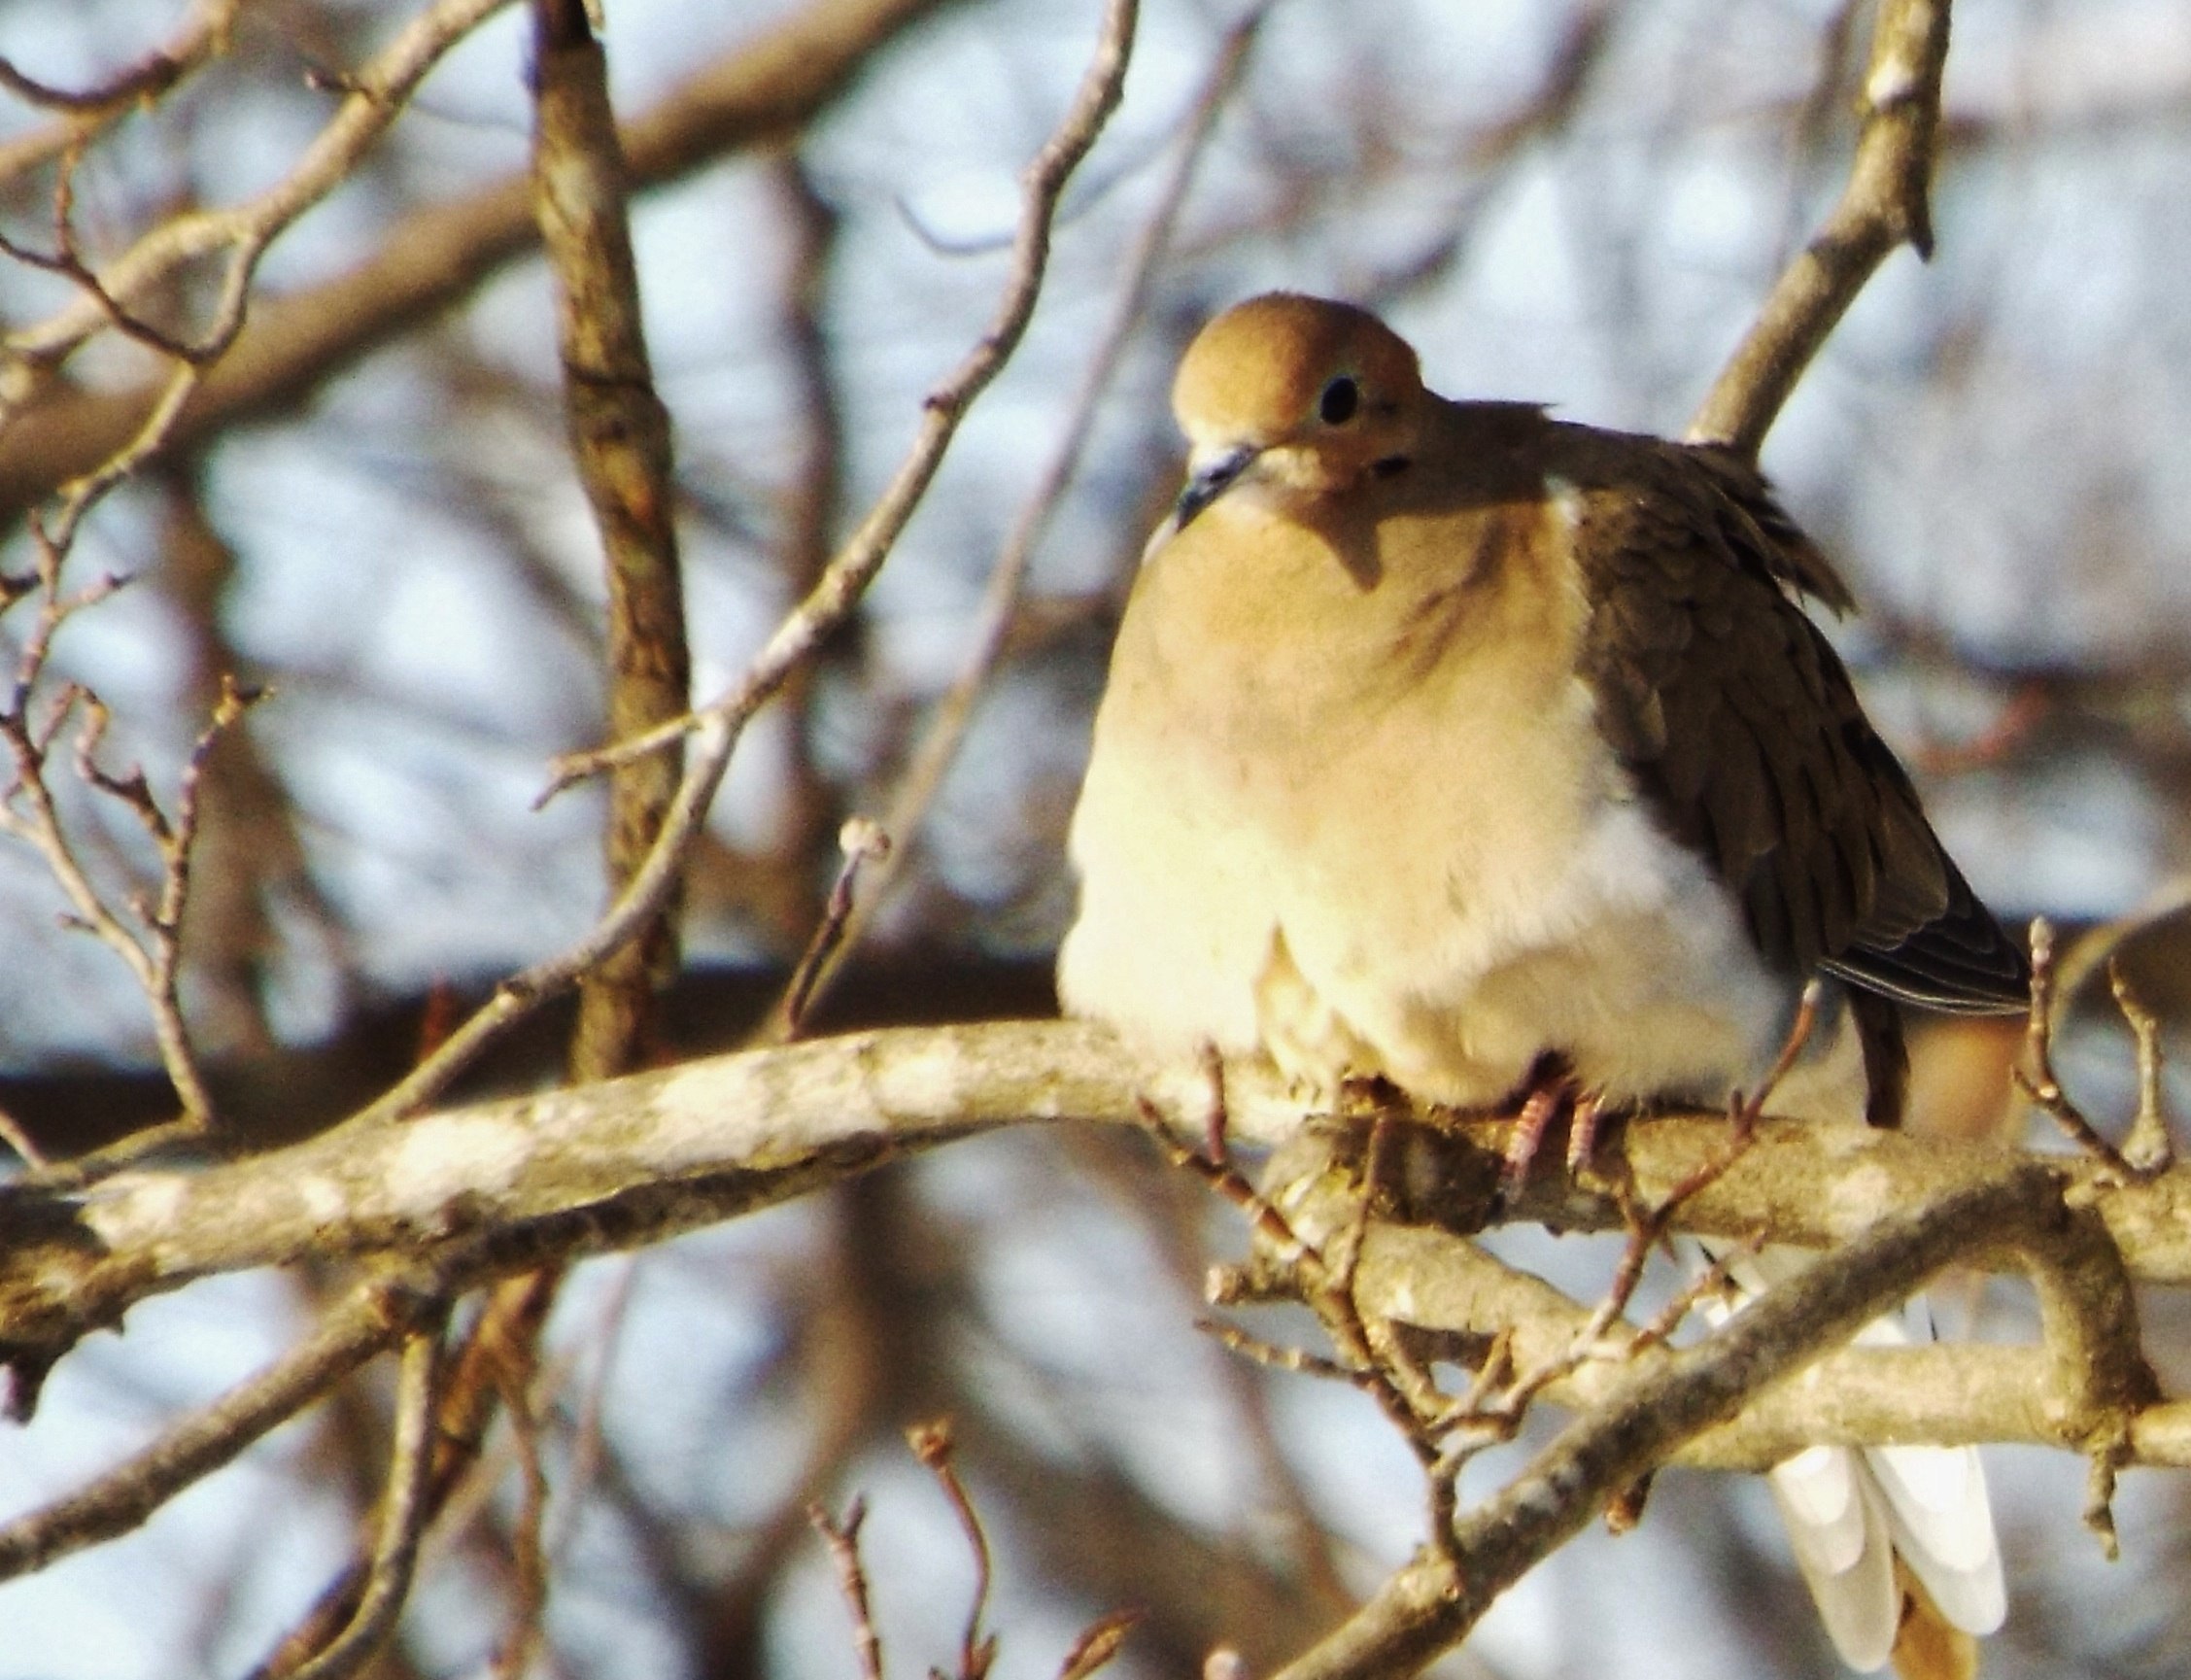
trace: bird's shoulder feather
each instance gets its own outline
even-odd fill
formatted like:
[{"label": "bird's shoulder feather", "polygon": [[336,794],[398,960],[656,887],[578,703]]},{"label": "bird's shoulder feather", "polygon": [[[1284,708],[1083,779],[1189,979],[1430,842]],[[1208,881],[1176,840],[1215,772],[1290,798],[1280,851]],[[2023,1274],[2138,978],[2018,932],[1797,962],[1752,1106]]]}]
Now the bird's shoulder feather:
[{"label": "bird's shoulder feather", "polygon": [[1932,830],[1907,774],[1865,716],[1843,664],[1799,603],[1805,596],[1841,612],[1855,604],[1844,583],[1746,463],[1726,451],[1555,425],[1547,483],[1568,501],[1576,565],[1589,606],[1580,660],[1605,738],[1664,829],[1706,861],[1741,903],[1752,935],[1768,961],[1796,976],[1824,970],[1870,991],[1934,1008],[1985,1013],[2023,1008],[2029,985],[2026,960],[1963,877]]}]

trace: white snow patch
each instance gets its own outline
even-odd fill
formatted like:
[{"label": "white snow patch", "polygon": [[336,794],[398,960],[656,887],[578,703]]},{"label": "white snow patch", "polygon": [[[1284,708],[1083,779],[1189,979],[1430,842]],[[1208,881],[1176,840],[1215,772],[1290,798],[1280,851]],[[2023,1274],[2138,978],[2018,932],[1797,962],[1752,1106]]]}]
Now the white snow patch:
[{"label": "white snow patch", "polygon": [[749,1155],[770,1124],[770,1114],[760,1098],[760,1083],[747,1075],[702,1064],[674,1073],[659,1085],[648,1103],[649,1116],[641,1148],[646,1160],[660,1170],[671,1171]]},{"label": "white snow patch", "polygon": [[177,1226],[188,1196],[188,1186],[180,1176],[168,1174],[120,1174],[97,1187],[88,1197],[84,1212],[85,1224],[109,1246],[120,1247],[154,1240]]},{"label": "white snow patch", "polygon": [[1853,1228],[1862,1228],[1887,1217],[1896,1209],[1893,1175],[1875,1165],[1863,1165],[1843,1176],[1830,1195],[1830,1213],[1835,1224]]},{"label": "white snow patch", "polygon": [[402,1141],[389,1160],[384,1179],[393,1197],[401,1205],[413,1207],[438,1202],[467,1191],[492,1191],[506,1188],[531,1156],[532,1138],[528,1128],[516,1120],[457,1114],[425,1117],[406,1124]]},{"label": "white snow patch", "polygon": [[349,1202],[341,1187],[334,1180],[319,1174],[308,1174],[296,1182],[292,1188],[308,1215],[317,1223],[331,1223],[339,1219],[347,1210]]},{"label": "white snow patch", "polygon": [[1884,59],[1873,69],[1866,84],[1866,101],[1875,110],[1887,110],[1913,97],[1917,92],[1919,84],[1916,67],[1899,54]]},{"label": "white snow patch", "polygon": [[878,1083],[882,1105],[889,1110],[909,1110],[917,1114],[934,1114],[944,1113],[961,1098],[964,1086],[964,1060],[956,1041],[941,1036],[922,1047],[917,1055],[893,1057],[887,1065],[887,1074]]}]

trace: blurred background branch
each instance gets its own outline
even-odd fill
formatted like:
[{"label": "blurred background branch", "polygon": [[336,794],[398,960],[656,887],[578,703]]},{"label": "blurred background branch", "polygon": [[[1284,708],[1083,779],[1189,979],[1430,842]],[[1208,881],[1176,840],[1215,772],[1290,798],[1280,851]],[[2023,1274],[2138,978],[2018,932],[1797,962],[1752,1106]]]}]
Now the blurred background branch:
[{"label": "blurred background branch", "polygon": [[[148,959],[146,976],[78,929],[48,854],[0,849],[0,1132],[44,1156],[0,1201],[0,1241],[22,1278],[97,1278],[58,1318],[31,1317],[18,1402],[62,1347],[22,1451],[0,1454],[0,1525],[38,1557],[60,1531],[100,1541],[0,1590],[12,1662],[70,1678],[245,1671],[290,1632],[347,1620],[388,1477],[394,1350],[442,1289],[523,1275],[554,1279],[455,1315],[426,1500],[439,1510],[387,1674],[808,1671],[844,1655],[824,1549],[805,1506],[866,1490],[877,1626],[896,1666],[963,1655],[960,1543],[903,1500],[904,1423],[947,1415],[998,1557],[991,1620],[1011,1662],[1064,1649],[1113,1605],[1147,1614],[1120,1672],[1196,1672],[1220,1643],[1268,1673],[1338,1624],[1422,1536],[1416,1462],[1352,1389],[1230,1356],[1191,1330],[1205,1253],[1240,1228],[1137,1139],[1000,1123],[1068,1096],[999,1098],[997,1135],[906,1150],[885,1132],[745,1203],[671,1198],[602,1218],[601,1180],[662,1171],[620,1159],[611,1094],[528,1108],[501,1158],[551,1171],[561,1216],[495,1202],[499,1168],[391,1126],[328,1131],[394,1091],[396,1105],[530,1094],[563,1078],[578,979],[680,891],[683,966],[633,959],[606,1049],[580,1072],[727,1050],[768,1017],[838,872],[849,816],[908,831],[852,885],[847,955],[805,1033],[1037,1017],[1068,904],[1060,849],[1110,630],[1147,531],[1177,487],[1164,388],[1181,343],[1213,310],[1271,285],[1377,304],[1423,350],[1432,384],[1755,448],[1868,612],[1838,638],[1980,888],[2063,928],[2056,1073],[2081,1111],[2117,1136],[2139,1105],[2138,1051],[2104,980],[2111,959],[2179,1052],[2190,1012],[2180,216],[2191,39],[2169,0],[2067,9],[1579,0],[1533,6],[1146,3],[1083,168],[1051,171],[1032,233],[1049,241],[1039,310],[1020,182],[1087,75],[1094,0],[777,0],[719,15],[633,0],[611,17],[577,154],[606,160],[616,110],[632,261],[561,324],[527,164],[536,91],[569,90],[528,8],[0,3],[0,657],[82,882]],[[1454,1673],[1619,1675],[1673,1639],[1700,1676],[1813,1674],[1827,1662],[1747,1479],[1660,1476],[1636,1536],[1583,1533],[1512,1591],[1447,1661]],[[1537,1369],[1603,1298],[1625,1229],[1616,1208],[1544,1187],[1467,1248],[1466,1171],[1431,1157],[1442,1224],[1373,1226],[1354,1265],[1367,1306],[1414,1304],[1397,1348],[1451,1383],[1492,1346]],[[2191,1506],[2174,1478],[2129,1478],[2115,1496],[2124,1565],[2095,1573],[2072,1454],[2010,1448],[2001,1477],[2017,1610],[1987,1672],[2014,1677],[2178,1671]],[[2037,1307],[2015,1280],[1970,1268],[1947,1292],[1983,1339],[1955,1351],[1824,1366],[1680,1461],[1754,1464],[1791,1430],[2060,1438],[2030,1403]],[[673,552],[696,693],[726,721],[666,806],[667,756],[634,827],[602,788],[532,806],[551,767],[683,711],[690,691],[651,615],[604,573],[565,395],[608,382],[639,397],[595,429],[613,529],[631,529],[665,585]],[[1856,1236],[1852,1173],[1897,1200],[1940,1194],[1966,1158],[1951,1142],[1873,1140],[1856,1163],[1798,1159],[1776,1135],[1686,1216],[1705,1228]],[[1917,1070],[1924,1138],[2024,1141],[2030,1116],[2007,1075],[2017,1034],[1936,1026]],[[2164,1391],[2187,1369],[2174,1177],[2114,1193],[2069,1168],[2129,1257]],[[1462,1504],[1598,1401],[1605,1370],[1578,1363],[1473,1461]],[[415,1200],[377,1232],[356,1208],[313,1211],[297,1167],[385,1144],[379,1178]],[[1624,1155],[1651,1194],[1718,1146],[1709,1121],[1628,1135]],[[673,831],[625,919],[603,836]],[[2178,1463],[2182,1420],[2139,1407],[2132,1460]],[[1269,1348],[1326,1352],[1297,1308],[1256,1319]],[[224,1230],[228,1270],[147,1296]],[[189,776],[188,904],[162,907]],[[679,1135],[741,1182],[755,1164],[713,1133]],[[621,349],[598,367],[563,328],[615,326]],[[1656,1261],[1629,1317],[1647,1322],[1679,1286]],[[1109,1117],[1133,1118],[1125,1071],[1098,1056]],[[562,1262],[670,1227],[641,1257]],[[79,775],[73,742],[94,700],[103,738]],[[200,749],[228,695],[265,697]]]}]

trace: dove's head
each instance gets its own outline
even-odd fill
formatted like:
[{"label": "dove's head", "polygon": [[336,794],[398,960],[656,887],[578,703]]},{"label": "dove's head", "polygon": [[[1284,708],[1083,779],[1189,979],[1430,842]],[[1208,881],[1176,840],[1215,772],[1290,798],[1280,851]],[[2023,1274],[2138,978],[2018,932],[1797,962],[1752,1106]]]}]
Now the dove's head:
[{"label": "dove's head", "polygon": [[1174,383],[1173,410],[1190,444],[1189,478],[1172,524],[1181,527],[1235,484],[1258,482],[1297,493],[1323,495],[1404,470],[1425,398],[1415,351],[1374,316],[1351,305],[1288,293],[1269,293],[1242,302],[1208,324],[1190,345]]}]

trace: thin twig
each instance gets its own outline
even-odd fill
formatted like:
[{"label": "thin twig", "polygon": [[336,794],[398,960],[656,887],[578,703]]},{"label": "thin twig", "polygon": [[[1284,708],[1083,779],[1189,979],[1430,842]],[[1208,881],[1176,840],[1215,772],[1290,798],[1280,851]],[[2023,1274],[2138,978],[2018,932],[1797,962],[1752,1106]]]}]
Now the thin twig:
[{"label": "thin twig", "polygon": [[863,1680],[885,1680],[880,1640],[873,1617],[868,1579],[858,1549],[858,1536],[866,1516],[865,1500],[855,1497],[841,1521],[834,1520],[818,1502],[808,1506],[808,1519],[828,1545],[843,1597],[852,1617],[855,1645]]},{"label": "thin twig", "polygon": [[[1800,1056],[1815,1029],[1822,998],[1822,984],[1814,979],[1805,985],[1788,1032],[1774,1061],[1754,1092],[1746,1096],[1737,1090],[1729,1101],[1729,1134],[1725,1148],[1669,1189],[1655,1206],[1639,1215],[1638,1226],[1645,1249],[1661,1239],[1684,1205],[1718,1183],[1753,1148],[1764,1108]],[[1619,1311],[1625,1312],[1627,1296],[1624,1293]]]},{"label": "thin twig", "polygon": [[1118,103],[1138,17],[1138,0],[1108,0],[1096,53],[1061,124],[1025,172],[1025,195],[1012,246],[1011,276],[992,325],[953,373],[924,399],[922,426],[911,451],[855,533],[832,562],[814,590],[778,627],[738,684],[702,709],[610,745],[559,759],[540,801],[617,764],[654,752],[718,719],[736,730],[780,686],[785,673],[843,620],[862,596],[931,483],[968,409],[1015,351],[1031,318],[1046,266],[1058,197]]},{"label": "thin twig", "polygon": [[[1688,1441],[1735,1415],[1750,1396],[1851,1334],[1945,1264],[2001,1243],[2017,1245],[2033,1265],[2049,1320],[2046,1337],[2067,1380],[2083,1385],[2090,1374],[2070,1370],[2101,1325],[2073,1322],[2069,1277],[2099,1257],[2097,1221],[2067,1210],[2060,1175],[2032,1161],[2015,1161],[1925,1206],[1877,1220],[1829,1265],[1813,1266],[1753,1304],[1705,1341],[1641,1366],[1611,1397],[1555,1436],[1509,1486],[1462,1518],[1450,1548],[1420,1554],[1341,1629],[1282,1671],[1277,1680],[1338,1680],[1342,1676],[1413,1672],[1466,1635],[1497,1596]],[[2107,1416],[2142,1391],[2128,1369],[2091,1379],[2088,1388],[2063,1396],[2084,1428],[2104,1429]],[[2126,1287],[2093,1316],[2109,1320],[2104,1334],[2132,1329],[2132,1347],[2115,1351],[2136,1368],[2135,1328],[2111,1321],[2129,1307]],[[2134,1381],[2118,1394],[2109,1385],[2123,1375]]]},{"label": "thin twig", "polygon": [[647,923],[678,878],[687,850],[699,833],[744,726],[786,678],[855,607],[921,499],[969,408],[1017,347],[1034,308],[1046,268],[1050,221],[1064,185],[1092,145],[1120,95],[1138,12],[1138,0],[1109,0],[1097,51],[1064,120],[1031,165],[1012,269],[994,323],[953,375],[926,400],[919,435],[907,462],[805,600],[785,619],[736,686],[702,712],[583,759],[565,762],[544,798],[584,775],[668,744],[691,728],[688,765],[659,837],[628,886],[590,931],[567,949],[510,977],[438,1049],[359,1116],[359,1124],[408,1114],[432,1100],[499,1034],[542,1002],[565,989]]},{"label": "thin twig", "polygon": [[0,1526],[0,1581],[39,1570],[58,1559],[130,1531],[174,1496],[232,1461],[256,1441],[294,1416],[420,1322],[425,1301],[409,1286],[376,1282],[362,1286],[325,1316],[311,1335],[263,1371],[169,1429],[161,1438],[103,1473],[85,1490]]},{"label": "thin twig", "polygon": [[112,326],[125,337],[159,356],[201,368],[223,353],[241,324],[240,311],[232,322],[221,321],[204,340],[193,344],[132,313],[122,301],[112,294],[80,251],[75,230],[75,174],[84,154],[85,141],[80,139],[62,151],[56,171],[52,214],[54,252],[43,254],[0,234],[0,254],[24,265],[70,281],[104,310]]},{"label": "thin twig", "polygon": [[240,5],[240,0],[218,0],[199,9],[182,47],[152,51],[132,65],[85,89],[65,89],[38,80],[21,71],[12,60],[0,55],[0,86],[31,104],[77,117],[104,115],[119,108],[155,100],[172,87],[195,58],[218,48]]},{"label": "thin twig", "polygon": [[294,170],[274,186],[244,204],[171,219],[145,235],[128,253],[99,270],[99,291],[106,301],[85,296],[44,322],[8,335],[4,347],[16,365],[0,383],[0,425],[13,415],[31,392],[25,374],[52,367],[112,320],[110,302],[128,303],[191,264],[223,253],[228,265],[219,322],[225,325],[234,294],[248,287],[249,276],[272,239],[350,176],[359,158],[394,120],[428,70],[507,0],[438,0],[407,24],[385,50],[352,78],[356,89],[342,104]]},{"label": "thin twig", "polygon": [[[1355,1385],[1355,1373],[1340,1362],[1291,1344],[1277,1343],[1254,1335],[1226,1320],[1210,1318],[1196,1319],[1196,1327],[1211,1336],[1230,1352],[1269,1368]],[[1231,1304],[1221,1298],[1213,1304]]]},{"label": "thin twig", "polygon": [[[526,178],[503,174],[459,196],[413,210],[391,224],[372,255],[340,274],[286,294],[257,299],[234,352],[216,366],[170,434],[170,448],[198,448],[247,419],[293,411],[315,389],[375,348],[460,303],[493,276],[534,252],[537,234]],[[624,127],[634,184],[657,186],[691,175],[732,152],[795,133],[854,85],[862,69],[926,17],[943,9],[943,0],[809,0],[719,56],[704,62]],[[134,431],[164,377],[115,391],[61,390],[34,363],[0,370],[0,398],[34,405],[0,435],[0,515],[17,515],[67,479],[91,469]],[[308,75],[311,85],[399,108],[407,94],[384,74],[410,44],[400,38],[360,71]],[[316,174],[341,114],[296,167]],[[49,156],[52,149],[33,135],[21,143]],[[111,267],[103,272],[110,290],[126,296]],[[355,137],[344,130],[331,143],[346,148]],[[16,149],[0,145],[0,159],[16,158]],[[95,317],[84,328],[86,336],[102,328]]]},{"label": "thin twig", "polygon": [[920,831],[1005,654],[1030,566],[1079,469],[1094,422],[1145,310],[1159,266],[1168,252],[1181,207],[1217,120],[1246,69],[1250,51],[1274,0],[1259,0],[1227,32],[1195,104],[1172,169],[1124,263],[1125,282],[1104,331],[1088,360],[1062,433],[1000,550],[977,608],[969,648],[951,684],[936,703],[887,803],[881,825],[898,843],[872,872],[868,891],[815,982],[824,990],[860,941],[892,883],[910,862]]},{"label": "thin twig", "polygon": [[[861,899],[857,891],[862,872],[882,867],[896,850],[889,832],[871,819],[856,816],[844,822],[838,837],[842,861],[826,902],[823,914],[781,997],[755,1040],[760,1043],[789,1043],[801,1036],[818,989],[849,935]],[[874,890],[871,887],[865,902],[872,903]]]},{"label": "thin twig", "polygon": [[412,1336],[404,1351],[394,1416],[394,1441],[369,1577],[354,1616],[340,1633],[307,1661],[293,1667],[256,1670],[251,1680],[345,1680],[361,1669],[391,1635],[405,1604],[428,1512],[427,1491],[434,1457],[433,1419],[443,1361],[439,1324]]},{"label": "thin twig", "polygon": [[[497,1388],[530,1369],[541,1320],[554,1298],[554,1268],[543,1271],[535,1252],[518,1277],[505,1275],[520,1268],[498,1268],[499,1280],[462,1345],[448,1351],[432,1426],[432,1459],[423,1499],[422,1524],[433,1526],[470,1485],[485,1486],[480,1474],[481,1446],[490,1423],[496,1414]],[[355,1621],[374,1577],[374,1556],[369,1550],[354,1557],[328,1580],[306,1614],[291,1629],[264,1666],[278,1676],[325,1646]],[[436,1298],[451,1299],[481,1276],[466,1265],[465,1243],[424,1245],[438,1286]]]},{"label": "thin twig", "polygon": [[2165,1062],[2159,1018],[2137,997],[2118,959],[2110,958],[2108,965],[2110,986],[2118,1008],[2134,1038],[2139,1093],[2137,1109],[2120,1152],[2135,1171],[2142,1177],[2165,1171],[2174,1163],[2175,1149],[2165,1109],[2164,1086]]},{"label": "thin twig", "polygon": [[203,0],[170,41],[106,80],[85,89],[60,89],[27,77],[11,63],[0,74],[11,89],[31,102],[60,113],[56,120],[0,145],[0,183],[12,182],[20,173],[57,157],[135,109],[141,101],[155,100],[171,92],[186,77],[226,51],[241,0]]},{"label": "thin twig", "polygon": [[[60,591],[64,549],[38,531],[40,608],[19,654],[6,710],[0,712],[0,737],[13,761],[14,773],[0,800],[0,830],[25,841],[37,852],[71,906],[74,923],[96,937],[125,962],[148,1002],[161,1061],[183,1108],[184,1125],[196,1130],[214,1122],[213,1103],[181,1007],[183,935],[199,817],[199,793],[206,763],[221,737],[237,724],[256,696],[225,679],[212,717],[195,740],[181,771],[172,817],[157,803],[141,768],[112,773],[98,760],[111,716],[100,698],[75,684],[63,684],[40,724],[28,717],[35,693],[47,672],[52,636],[69,617],[112,594],[119,582],[106,577],[71,596]],[[161,865],[157,895],[133,894],[128,909],[141,928],[130,927],[94,881],[65,825],[48,778],[57,735],[72,718],[78,720],[72,760],[79,780],[127,808],[149,839]]]},{"label": "thin twig", "polygon": [[2040,916],[2031,923],[2032,983],[2026,1036],[2026,1055],[2031,1067],[2011,1069],[2013,1080],[2029,1099],[2052,1119],[2078,1149],[2092,1157],[2120,1183],[2133,1182],[2145,1175],[2095,1127],[2063,1087],[2054,1069],[2051,1052],[2055,1008],[2055,955],[2053,928]]},{"label": "thin twig", "polygon": [[[1612,1191],[1625,1224],[1625,1246],[1610,1285],[1564,1350],[1499,1384],[1486,1380],[1492,1363],[1488,1359],[1461,1409],[1467,1422],[1480,1427],[1446,1455],[1453,1468],[1484,1447],[1512,1439],[1536,1399],[1549,1388],[1567,1379],[1587,1361],[1604,1356],[1605,1341],[1613,1325],[1625,1319],[1652,1252],[1664,1241],[1676,1216],[1687,1203],[1719,1182],[1753,1148],[1765,1105],[1802,1052],[1814,1031],[1822,995],[1818,980],[1806,984],[1788,1032],[1773,1062],[1753,1094],[1732,1093],[1729,1106],[1729,1134],[1726,1144],[1652,1205],[1641,1204],[1625,1184]],[[1623,1345],[1621,1357],[1665,1341],[1699,1301],[1718,1288],[1727,1262],[1724,1257],[1678,1293],[1654,1322]]]},{"label": "thin twig", "polygon": [[[1514,1369],[1511,1325],[1494,1335],[1469,1389],[1456,1405],[1450,1438],[1441,1459],[1442,1472],[1455,1478],[1469,1459],[1488,1448],[1513,1440],[1539,1398],[1594,1360],[1627,1360],[1666,1341],[1700,1301],[1724,1286],[1726,1262],[1723,1257],[1677,1292],[1662,1311],[1615,1349],[1608,1350],[1607,1339],[1612,1325],[1623,1318],[1636,1280],[1624,1272],[1560,1350],[1524,1370]],[[1733,1253],[1753,1252],[1755,1245],[1737,1245]]]},{"label": "thin twig", "polygon": [[179,776],[172,819],[165,817],[148,796],[140,817],[160,850],[162,869],[158,899],[143,918],[147,924],[153,971],[147,987],[155,1037],[163,1065],[182,1099],[185,1114],[211,1126],[215,1118],[213,1103],[183,1013],[181,983],[184,961],[184,920],[188,902],[200,817],[200,794],[206,766],[218,742],[237,725],[264,691],[245,691],[224,673],[213,714],[196,738]]},{"label": "thin twig", "polygon": [[1144,1619],[1144,1612],[1133,1608],[1109,1613],[1084,1629],[1059,1667],[1059,1680],[1085,1680],[1110,1663],[1132,1629]]},{"label": "thin twig", "polygon": [[1358,1310],[1352,1291],[1352,1251],[1334,1259],[1299,1234],[1282,1211],[1231,1167],[1179,1145],[1158,1114],[1144,1102],[1142,1127],[1174,1166],[1189,1172],[1247,1216],[1259,1238],[1273,1248],[1277,1261],[1296,1278],[1301,1301],[1313,1311],[1339,1352],[1338,1367],[1378,1405],[1416,1456],[1425,1473],[1434,1544],[1446,1544],[1455,1499],[1452,1477],[1442,1472],[1441,1433],[1453,1422],[1454,1405],[1411,1360],[1394,1358],[1391,1339],[1371,1328]]},{"label": "thin twig", "polygon": [[539,1421],[529,1390],[531,1371],[503,1369],[497,1387],[502,1412],[507,1417],[520,1466],[521,1494],[509,1540],[514,1580],[508,1626],[489,1667],[494,1680],[521,1680],[530,1672],[542,1639],[548,1579],[543,1534],[548,1487],[541,1457]]},{"label": "thin twig", "polygon": [[995,1636],[982,1630],[992,1581],[992,1555],[985,1529],[951,1460],[955,1446],[949,1420],[940,1419],[907,1429],[907,1438],[916,1457],[934,1476],[944,1492],[975,1560],[976,1581],[962,1633],[957,1680],[983,1680],[994,1663],[997,1642]]}]

